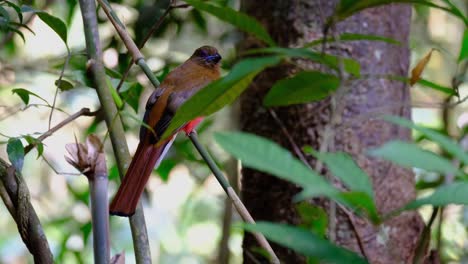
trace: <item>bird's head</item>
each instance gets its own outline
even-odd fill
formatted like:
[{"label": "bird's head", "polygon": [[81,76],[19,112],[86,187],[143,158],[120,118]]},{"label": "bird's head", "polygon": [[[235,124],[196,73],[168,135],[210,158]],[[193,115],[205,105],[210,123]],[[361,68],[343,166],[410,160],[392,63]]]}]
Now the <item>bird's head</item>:
[{"label": "bird's head", "polygon": [[218,52],[217,49],[211,46],[203,46],[199,48],[193,53],[193,54],[190,59],[196,62],[201,65],[208,67],[213,67],[217,66],[222,58]]}]

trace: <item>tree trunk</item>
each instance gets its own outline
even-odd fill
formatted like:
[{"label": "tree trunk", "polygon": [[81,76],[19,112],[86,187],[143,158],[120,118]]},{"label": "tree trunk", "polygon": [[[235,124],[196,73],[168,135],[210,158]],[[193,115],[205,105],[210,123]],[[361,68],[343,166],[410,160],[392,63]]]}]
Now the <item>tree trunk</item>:
[{"label": "tree trunk", "polygon": [[[339,120],[332,126],[329,135],[324,135],[325,128],[330,122],[333,111],[329,99],[320,102],[294,106],[274,108],[272,113],[261,105],[262,98],[275,82],[302,69],[317,69],[319,65],[298,59],[296,66],[285,65],[266,70],[258,76],[241,98],[240,124],[243,130],[269,138],[294,152],[292,145],[283,131],[284,128],[299,147],[309,145],[318,150],[327,136],[327,151],[344,151],[351,154],[356,162],[371,176],[377,205],[380,213],[384,214],[403,205],[415,197],[414,176],[411,171],[365,155],[367,149],[378,146],[392,139],[411,140],[410,131],[375,119],[380,113],[410,117],[410,100],[408,87],[403,83],[380,78],[364,78],[350,83],[343,98],[337,101],[337,105],[343,106],[340,112],[334,114]],[[353,58],[361,63],[361,75],[407,75],[409,63],[408,39],[411,16],[411,5],[394,4],[365,10],[338,24],[331,34],[351,33],[372,34],[393,38],[401,42],[399,46],[386,43],[365,41],[327,44],[327,52]],[[405,213],[388,221],[377,228],[363,219],[342,210],[338,206],[335,219],[329,221],[337,223],[329,231],[329,237],[335,238],[336,243],[364,255],[371,263],[411,263],[424,223],[416,212]],[[305,43],[321,38],[324,21],[331,15],[338,1],[303,0],[275,1],[253,1],[243,0],[241,5],[243,11],[259,20],[281,46],[300,47]],[[247,207],[255,219],[293,224],[301,223],[291,198],[300,190],[295,185],[244,167],[241,194]],[[246,235],[244,241],[244,263],[253,263],[262,258],[251,250],[258,246],[252,236]],[[291,250],[274,245],[278,257],[285,263],[305,263],[305,259]],[[261,46],[257,40],[247,37],[238,47],[240,52]],[[333,214],[328,202],[320,198],[313,201]],[[314,166],[315,161],[308,156],[310,165]],[[275,113],[278,119],[272,118]]]}]

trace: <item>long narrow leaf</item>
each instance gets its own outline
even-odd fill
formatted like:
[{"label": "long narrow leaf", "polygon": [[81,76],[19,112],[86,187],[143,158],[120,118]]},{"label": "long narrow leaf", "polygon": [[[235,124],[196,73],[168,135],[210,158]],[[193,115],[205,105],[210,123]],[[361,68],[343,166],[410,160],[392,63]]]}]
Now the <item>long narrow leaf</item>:
[{"label": "long narrow leaf", "polygon": [[264,104],[267,106],[282,106],[286,105],[307,103],[321,100],[327,97],[339,87],[340,81],[336,76],[315,71],[303,71],[292,77],[291,78],[283,79],[275,83],[264,99]]},{"label": "long narrow leaf", "polygon": [[366,261],[355,253],[346,249],[337,246],[309,231],[302,228],[281,224],[277,224],[265,222],[259,222],[254,225],[245,223],[244,228],[252,232],[259,232],[265,235],[265,237],[274,242],[294,250],[308,257],[315,257],[326,263],[352,263],[356,264],[367,263]]},{"label": "long narrow leaf", "polygon": [[[375,35],[364,34],[352,33],[344,33],[340,35],[339,35],[337,39],[330,37],[326,39],[326,42],[333,42],[339,40],[340,42],[347,41],[374,41],[385,42],[391,44],[397,45],[401,45],[402,44],[398,41],[394,39],[386,37]],[[323,38],[320,38],[304,45],[304,48],[307,48],[322,44],[324,40]]]},{"label": "long narrow leaf", "polygon": [[187,122],[197,117],[207,116],[219,110],[225,106],[233,102],[248,86],[256,75],[266,68],[276,65],[282,60],[276,56],[271,57],[251,58],[243,60],[234,66],[229,74],[221,79],[210,84],[198,92],[184,103],[177,111],[168,128],[162,137],[167,138],[174,131]]},{"label": "long narrow leaf", "polygon": [[468,20],[466,16],[461,13],[461,11],[450,6],[449,7],[436,4],[434,2],[427,0],[362,0],[358,1],[354,0],[341,0],[339,4],[336,9],[335,13],[329,20],[328,24],[336,23],[349,17],[358,12],[368,8],[395,3],[400,3],[419,4],[434,8],[440,9],[445,11],[459,18],[463,21],[466,26],[468,26]]},{"label": "long narrow leaf", "polygon": [[195,0],[184,0],[195,8],[199,10],[207,12],[223,21],[229,23],[243,31],[251,34],[264,41],[271,46],[275,46],[277,44],[275,42],[261,24],[253,18],[244,13],[240,12],[228,7],[220,7],[205,3],[201,1]]},{"label": "long narrow leaf", "polygon": [[303,48],[288,48],[272,47],[268,48],[256,49],[248,51],[247,54],[259,54],[263,53],[272,54],[276,54],[292,58],[302,58],[306,59],[326,65],[335,70],[339,70],[339,64],[340,58],[344,65],[344,70],[349,73],[355,76],[360,76],[360,64],[355,60],[348,58],[338,57],[333,55],[327,54],[323,54],[316,52]]},{"label": "long narrow leaf", "polygon": [[437,188],[431,195],[415,200],[406,205],[402,210],[407,210],[416,209],[424,205],[441,206],[452,204],[457,204],[468,205],[468,182],[456,182],[451,184],[442,186]]},{"label": "long narrow leaf", "polygon": [[419,131],[442,147],[446,151],[461,161],[465,164],[468,164],[468,154],[462,148],[462,147],[450,138],[434,130],[415,124],[409,120],[400,117],[394,116],[384,116],[384,120],[391,122],[398,125]]},{"label": "long narrow leaf", "polygon": [[376,149],[369,151],[369,153],[373,156],[379,157],[393,162],[399,165],[407,167],[414,167],[423,169],[427,171],[436,172],[445,174],[449,173],[454,174],[458,174],[458,170],[454,167],[450,161],[432,152],[421,149],[420,147],[412,143],[396,140],[387,143]]}]

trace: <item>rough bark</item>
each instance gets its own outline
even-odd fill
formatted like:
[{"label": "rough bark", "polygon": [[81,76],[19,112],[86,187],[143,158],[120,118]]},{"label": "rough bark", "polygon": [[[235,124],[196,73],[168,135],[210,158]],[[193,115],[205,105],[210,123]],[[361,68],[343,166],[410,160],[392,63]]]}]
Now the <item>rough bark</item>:
[{"label": "rough bark", "polygon": [[35,263],[45,263],[43,264],[53,263],[53,256],[50,249],[49,244],[43,230],[42,225],[30,201],[29,195],[29,191],[20,172],[15,172],[15,169],[9,164],[2,159],[0,159],[0,196],[5,204],[11,215],[16,223],[20,235],[24,243],[33,257]]},{"label": "rough bark", "polygon": [[[373,159],[365,155],[366,149],[378,146],[392,139],[410,140],[410,131],[375,119],[381,113],[410,117],[410,105],[409,88],[402,83],[380,78],[367,78],[354,81],[350,84],[344,97],[338,104],[344,105],[339,124],[332,128],[334,133],[329,145],[329,151],[344,151],[351,154],[360,166],[371,176],[377,205],[380,213],[384,214],[403,205],[415,197],[414,176],[410,170],[400,168],[384,161]],[[399,4],[367,9],[338,24],[333,31],[339,34],[344,32],[379,35],[393,38],[401,42],[400,46],[379,42],[360,41],[327,45],[327,52],[353,58],[360,62],[362,75],[383,75],[387,74],[407,76],[409,61],[408,39],[411,16],[411,6]],[[424,225],[418,213],[405,213],[386,222],[378,228],[363,219],[345,213],[338,208],[335,230],[331,230],[336,237],[336,243],[366,256],[371,263],[411,263],[419,235]],[[275,1],[251,1],[243,0],[242,10],[259,20],[281,46],[298,47],[303,44],[321,37],[324,21],[332,14],[337,1],[303,0]],[[241,194],[245,204],[256,220],[298,224],[300,220],[294,208],[292,197],[298,192],[298,188],[292,184],[250,169],[243,169],[242,188]],[[243,130],[270,138],[292,151],[291,145],[272,116],[261,104],[261,100],[270,87],[279,79],[298,71],[298,66],[284,65],[267,70],[258,76],[241,98],[240,124]],[[299,148],[308,144],[318,150],[324,137],[324,128],[330,122],[331,108],[329,99],[321,102],[273,109]],[[278,257],[286,263],[305,263],[305,259],[290,250],[275,246]],[[255,263],[251,258],[252,250],[257,244],[248,234],[244,240],[244,263]],[[240,52],[261,45],[255,38],[247,37],[238,47]],[[301,68],[317,70],[318,65],[309,62],[297,61]],[[328,209],[327,201],[317,199],[316,203]],[[310,164],[314,166],[314,160],[308,156]]]}]

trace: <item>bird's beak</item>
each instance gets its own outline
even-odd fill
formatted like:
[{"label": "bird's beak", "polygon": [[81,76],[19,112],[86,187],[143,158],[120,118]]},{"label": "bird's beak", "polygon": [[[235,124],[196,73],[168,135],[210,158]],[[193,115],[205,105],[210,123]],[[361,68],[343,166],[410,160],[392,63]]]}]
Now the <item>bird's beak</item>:
[{"label": "bird's beak", "polygon": [[223,58],[217,53],[217,54],[209,56],[206,57],[206,60],[210,62],[217,63]]}]

